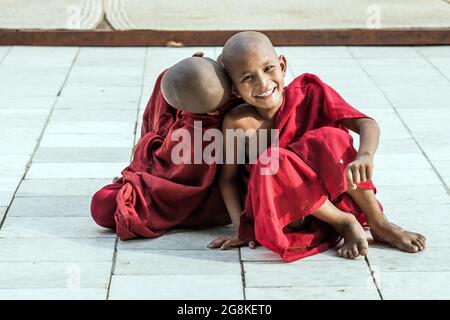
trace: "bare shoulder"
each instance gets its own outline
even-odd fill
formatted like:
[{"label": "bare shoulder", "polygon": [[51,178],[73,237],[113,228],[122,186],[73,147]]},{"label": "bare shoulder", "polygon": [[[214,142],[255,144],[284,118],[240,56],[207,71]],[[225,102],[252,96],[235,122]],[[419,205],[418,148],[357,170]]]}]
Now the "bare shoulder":
[{"label": "bare shoulder", "polygon": [[256,112],[254,109],[254,107],[248,104],[241,104],[229,111],[227,113],[224,118],[224,128],[246,128],[252,125],[253,122],[256,121]]}]

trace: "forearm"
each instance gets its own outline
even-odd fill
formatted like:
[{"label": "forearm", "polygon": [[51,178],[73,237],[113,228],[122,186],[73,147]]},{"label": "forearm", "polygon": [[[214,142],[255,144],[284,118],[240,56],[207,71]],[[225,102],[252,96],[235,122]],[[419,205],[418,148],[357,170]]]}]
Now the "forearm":
[{"label": "forearm", "polygon": [[241,200],[239,186],[237,179],[222,177],[220,179],[220,187],[221,193],[232,222],[235,232],[239,232],[240,221],[240,217],[242,213],[243,209],[243,205]]},{"label": "forearm", "polygon": [[361,125],[359,129],[360,141],[360,145],[358,151],[358,156],[368,156],[373,157],[378,147],[379,142],[380,130],[376,122],[370,119],[368,121],[364,121]]}]

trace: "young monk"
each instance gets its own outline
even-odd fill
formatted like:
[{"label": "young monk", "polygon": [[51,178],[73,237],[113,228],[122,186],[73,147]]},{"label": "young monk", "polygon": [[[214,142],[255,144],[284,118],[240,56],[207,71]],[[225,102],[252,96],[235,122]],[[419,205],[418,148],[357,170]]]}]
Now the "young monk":
[{"label": "young monk", "polygon": [[[284,56],[277,57],[273,46],[267,36],[257,32],[244,32],[233,35],[225,44],[222,54],[223,63],[238,94],[247,103],[227,112],[222,127],[226,138],[226,129],[260,130],[278,128],[278,171],[272,175],[260,174],[264,165],[258,160],[255,164],[246,165],[249,174],[245,204],[241,201],[238,163],[224,164],[220,176],[221,191],[236,232],[234,236],[215,239],[208,247],[227,249],[247,244],[254,249],[255,240],[279,254],[288,262],[321,252],[337,244],[342,236],[344,243],[337,251],[338,256],[351,259],[368,254],[368,243],[362,225],[367,223],[374,239],[408,252],[417,252],[426,248],[425,236],[404,230],[387,220],[375,196],[376,190],[371,181],[373,173],[373,158],[379,142],[379,128],[375,121],[350,106],[331,88],[314,75],[306,74],[298,77],[284,89],[284,79],[288,64]],[[356,153],[348,129],[360,134],[360,147]],[[275,151],[273,147],[259,152],[265,154]],[[247,157],[250,151],[247,146],[245,150]]]},{"label": "young monk", "polygon": [[[176,164],[172,161],[172,151],[180,142],[172,139],[172,134],[178,129],[188,130],[193,140],[194,121],[202,121],[202,130],[220,127],[225,110],[234,104],[235,99],[230,99],[231,85],[228,77],[221,65],[208,58],[192,57],[183,60],[162,73],[158,78],[153,92],[144,114],[140,140],[134,152],[132,163],[121,172],[123,176],[96,192],[91,203],[91,215],[98,225],[116,230],[118,237],[123,240],[139,237],[154,238],[174,228],[207,226],[226,224],[230,222],[229,217],[222,199],[216,177],[217,164],[190,164],[186,163]],[[203,148],[209,142],[204,142]]]}]

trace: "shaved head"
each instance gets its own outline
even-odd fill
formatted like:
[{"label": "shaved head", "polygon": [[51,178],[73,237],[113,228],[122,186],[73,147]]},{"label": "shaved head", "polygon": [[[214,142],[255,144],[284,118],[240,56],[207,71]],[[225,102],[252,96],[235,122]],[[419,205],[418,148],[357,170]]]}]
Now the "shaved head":
[{"label": "shaved head", "polygon": [[269,38],[262,33],[254,31],[246,31],[235,34],[229,38],[225,44],[222,53],[222,58],[223,64],[227,70],[232,68],[233,64],[239,63],[254,52],[258,52],[271,57],[277,57],[276,52]]},{"label": "shaved head", "polygon": [[222,61],[225,68],[233,83],[233,88],[237,93],[237,95],[250,105],[261,109],[270,110],[276,110],[281,104],[283,100],[284,88],[284,78],[286,74],[287,63],[286,58],[281,54],[278,58],[274,47],[269,38],[262,33],[253,31],[245,31],[233,35],[225,44],[222,53]]},{"label": "shaved head", "polygon": [[231,83],[223,67],[212,59],[200,57],[191,57],[183,60],[168,69],[162,78],[161,87],[162,93],[166,101],[175,108],[194,113],[201,113],[214,112],[226,102],[230,98],[231,90]]}]

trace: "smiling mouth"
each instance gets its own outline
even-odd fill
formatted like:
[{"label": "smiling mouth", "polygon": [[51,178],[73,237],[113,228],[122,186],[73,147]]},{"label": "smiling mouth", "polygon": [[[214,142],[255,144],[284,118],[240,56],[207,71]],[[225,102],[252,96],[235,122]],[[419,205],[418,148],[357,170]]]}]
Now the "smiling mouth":
[{"label": "smiling mouth", "polygon": [[276,88],[276,87],[273,88],[268,90],[262,93],[255,96],[257,98],[261,98],[263,99],[268,97],[272,95],[274,92]]}]

